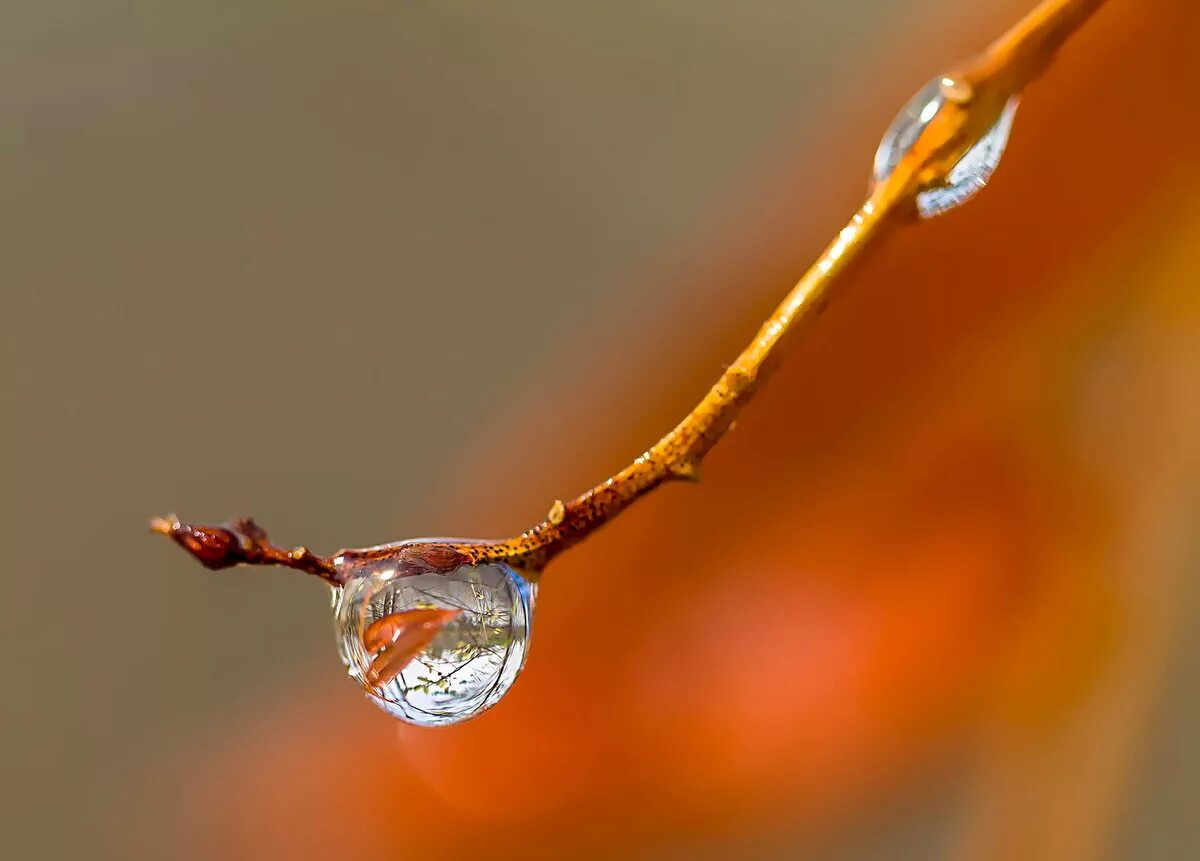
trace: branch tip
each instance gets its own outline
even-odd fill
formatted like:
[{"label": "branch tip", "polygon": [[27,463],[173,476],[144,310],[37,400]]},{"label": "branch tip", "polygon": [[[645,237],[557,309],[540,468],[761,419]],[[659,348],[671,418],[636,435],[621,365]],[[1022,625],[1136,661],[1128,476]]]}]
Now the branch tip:
[{"label": "branch tip", "polygon": [[208,569],[218,570],[244,564],[251,565],[277,565],[301,570],[319,577],[334,585],[341,583],[333,561],[313,553],[304,546],[298,546],[289,550],[271,544],[266,532],[252,518],[239,518],[218,526],[195,525],[181,522],[175,515],[153,518],[150,522],[150,530],[170,538]]}]

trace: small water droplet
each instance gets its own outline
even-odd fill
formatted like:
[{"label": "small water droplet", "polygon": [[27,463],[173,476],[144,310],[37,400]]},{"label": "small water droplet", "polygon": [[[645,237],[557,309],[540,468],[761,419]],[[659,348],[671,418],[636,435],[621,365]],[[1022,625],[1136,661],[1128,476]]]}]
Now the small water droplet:
[{"label": "small water droplet", "polygon": [[414,573],[397,562],[400,551],[419,542],[396,545],[397,556],[375,553],[368,560],[349,559],[334,608],[335,631],[342,660],[373,701],[386,712],[409,723],[427,726],[452,724],[476,716],[496,703],[508,692],[523,667],[527,653],[537,587],[505,564],[461,565],[447,572],[425,571]]},{"label": "small water droplet", "polygon": [[[996,122],[963,156],[947,175],[945,184],[919,192],[916,197],[917,210],[922,218],[929,218],[961,205],[985,186],[998,164],[1006,146],[1019,99],[1014,97],[1008,101]],[[970,90],[952,78],[940,75],[921,89],[902,110],[884,135],[875,156],[873,176],[876,183],[886,180],[917,141],[923,131],[950,100],[963,97]]]}]

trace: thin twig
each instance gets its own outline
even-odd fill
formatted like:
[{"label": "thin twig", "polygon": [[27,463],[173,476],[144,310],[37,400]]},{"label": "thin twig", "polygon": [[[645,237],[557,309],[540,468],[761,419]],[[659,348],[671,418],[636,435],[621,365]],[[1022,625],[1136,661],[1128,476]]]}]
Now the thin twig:
[{"label": "thin twig", "polygon": [[217,570],[242,564],[255,565],[275,565],[297,569],[319,577],[334,585],[339,581],[333,560],[314,554],[302,545],[288,550],[271,544],[265,531],[250,518],[241,518],[221,526],[202,526],[183,523],[173,514],[163,518],[154,518],[150,524],[151,530],[171,538],[209,569]]},{"label": "thin twig", "polygon": [[536,578],[551,559],[604,525],[637,500],[670,480],[697,481],[700,463],[716,443],[720,441],[776,363],[786,340],[823,310],[831,287],[854,261],[898,225],[916,221],[916,197],[921,191],[948,184],[948,174],[972,146],[993,127],[1007,103],[1045,70],[1062,44],[1098,10],[1106,0],[1046,0],[994,43],[983,54],[949,77],[955,86],[946,92],[947,101],[886,180],[876,185],[867,200],[761,327],[756,337],[721,376],[702,400],[679,424],[626,468],[567,503],[556,501],[547,518],[519,536],[496,542],[425,543],[400,550],[393,546],[342,552],[332,559],[317,556],[301,546],[290,551],[270,545],[264,532],[248,518],[222,527],[191,526],[172,518],[154,520],[151,528],[175,540],[209,568],[221,568],[239,564],[276,564],[305,571],[337,585],[339,560],[399,553],[408,571],[448,571],[461,564],[501,561]]},{"label": "thin twig", "polygon": [[552,515],[518,537],[475,549],[481,558],[499,559],[526,571],[539,572],[554,556],[588,536],[641,497],[670,480],[696,480],[701,460],[728,430],[774,364],[788,336],[824,310],[829,289],[850,264],[898,224],[913,221],[914,202],[917,192],[946,182],[946,176],[964,154],[996,121],[1005,104],[1046,69],[1062,43],[1086,21],[1106,0],[1047,0],[996,41],[982,56],[952,77],[967,86],[940,112],[886,182],[876,187],[866,202],[808,270],[763,325],[758,334],[698,404],[676,427],[619,473],[561,506],[557,502]]}]

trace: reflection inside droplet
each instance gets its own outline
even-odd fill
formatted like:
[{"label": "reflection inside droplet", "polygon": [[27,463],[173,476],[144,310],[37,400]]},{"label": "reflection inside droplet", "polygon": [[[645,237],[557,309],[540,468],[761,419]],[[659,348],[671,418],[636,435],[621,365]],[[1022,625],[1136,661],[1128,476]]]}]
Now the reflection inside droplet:
[{"label": "reflection inside droplet", "polygon": [[[962,204],[986,185],[999,162],[1007,143],[1019,99],[1014,97],[1008,101],[996,122],[963,156],[947,175],[945,184],[923,190],[916,195],[916,206],[921,217],[929,218]],[[947,103],[950,93],[968,88],[949,77],[939,76],[922,88],[902,110],[884,135],[875,155],[873,177],[876,184],[885,181],[914,146],[923,132]]]},{"label": "reflection inside droplet", "polygon": [[355,564],[334,600],[335,629],[340,654],[352,677],[362,685],[372,700],[388,713],[407,722],[428,726],[454,723],[475,716],[498,702],[509,690],[523,666],[527,652],[536,587],[505,564],[461,565],[448,572],[403,573],[385,558]]}]

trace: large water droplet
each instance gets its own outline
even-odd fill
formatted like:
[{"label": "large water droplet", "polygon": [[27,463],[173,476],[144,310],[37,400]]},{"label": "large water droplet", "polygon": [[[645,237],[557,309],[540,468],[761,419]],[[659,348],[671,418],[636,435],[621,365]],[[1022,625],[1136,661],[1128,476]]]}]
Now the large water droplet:
[{"label": "large water droplet", "polygon": [[537,587],[505,564],[460,565],[446,572],[413,569],[399,553],[405,548],[399,544],[395,555],[377,553],[367,560],[351,560],[345,565],[346,580],[334,596],[335,631],[342,660],[373,701],[392,716],[414,724],[429,726],[450,724],[471,718],[495,704],[508,692],[525,663]]},{"label": "large water droplet", "polygon": [[[996,122],[963,156],[948,174],[946,184],[919,192],[916,197],[917,210],[922,218],[930,218],[960,205],[984,188],[998,164],[1006,146],[1019,99],[1014,97],[1008,101]],[[886,180],[914,145],[924,130],[947,103],[953,92],[963,86],[950,78],[940,75],[920,90],[902,110],[884,135],[875,156],[873,176],[876,183]]]}]

